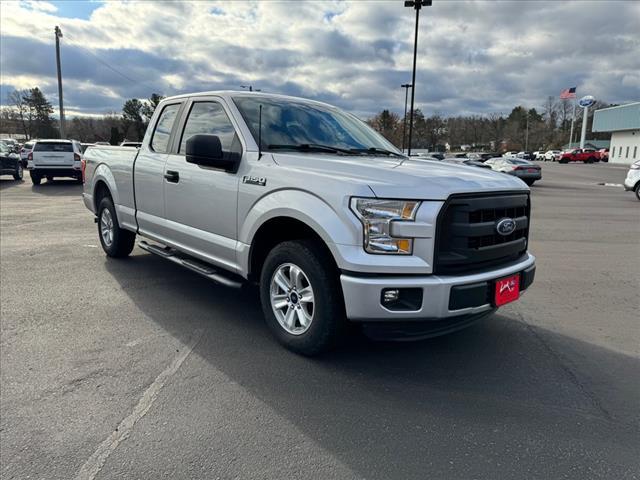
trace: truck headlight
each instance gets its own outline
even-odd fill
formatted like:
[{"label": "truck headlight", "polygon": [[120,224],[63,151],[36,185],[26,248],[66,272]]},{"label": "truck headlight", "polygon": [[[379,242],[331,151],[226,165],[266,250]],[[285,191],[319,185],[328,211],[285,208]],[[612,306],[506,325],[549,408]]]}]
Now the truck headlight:
[{"label": "truck headlight", "polygon": [[420,202],[416,201],[390,200],[366,198],[352,198],[350,204],[352,210],[363,225],[364,239],[364,248],[366,252],[376,254],[412,255],[413,238],[395,238],[390,235],[391,221],[414,221]]}]

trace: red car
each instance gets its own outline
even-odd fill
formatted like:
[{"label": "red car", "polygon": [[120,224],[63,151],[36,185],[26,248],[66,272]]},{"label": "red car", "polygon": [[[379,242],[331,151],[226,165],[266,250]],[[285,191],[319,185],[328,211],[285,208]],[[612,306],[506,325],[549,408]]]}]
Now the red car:
[{"label": "red car", "polygon": [[593,163],[600,160],[599,154],[596,150],[592,149],[575,149],[568,152],[562,153],[560,157],[559,163],[568,163],[574,161],[578,161],[586,163]]},{"label": "red car", "polygon": [[609,160],[609,148],[605,148],[598,150],[598,152],[600,161],[604,162],[608,162]]}]

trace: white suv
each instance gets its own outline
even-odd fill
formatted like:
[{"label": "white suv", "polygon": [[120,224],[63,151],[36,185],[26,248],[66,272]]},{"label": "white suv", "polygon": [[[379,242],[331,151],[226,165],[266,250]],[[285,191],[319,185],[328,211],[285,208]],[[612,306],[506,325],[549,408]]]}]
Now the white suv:
[{"label": "white suv", "polygon": [[42,179],[45,178],[50,181],[55,177],[68,177],[75,178],[78,182],[82,183],[82,175],[81,164],[82,152],[80,142],[73,140],[47,139],[49,140],[38,140],[34,143],[33,148],[27,157],[28,160],[27,167],[30,172],[30,176],[34,185],[39,185]]},{"label": "white suv", "polygon": [[631,165],[624,182],[624,187],[626,191],[634,191],[639,201],[640,199],[640,159]]}]

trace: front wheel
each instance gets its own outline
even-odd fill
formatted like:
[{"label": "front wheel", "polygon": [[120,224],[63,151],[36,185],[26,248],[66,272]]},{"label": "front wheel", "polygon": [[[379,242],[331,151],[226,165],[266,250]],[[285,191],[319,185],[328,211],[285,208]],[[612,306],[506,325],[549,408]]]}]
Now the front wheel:
[{"label": "front wheel", "polygon": [[128,256],[133,250],[135,243],[135,233],[120,228],[118,223],[114,205],[110,197],[104,197],[100,202],[98,209],[98,231],[99,237],[103,250],[108,256],[116,258],[122,258]]},{"label": "front wheel", "polygon": [[640,183],[638,183],[635,187],[635,193],[638,200],[640,200]]},{"label": "front wheel", "polygon": [[595,157],[589,157],[586,162],[587,163],[591,164],[595,162]]},{"label": "front wheel", "polygon": [[21,162],[18,162],[15,173],[14,172],[13,176],[16,181],[21,181],[23,178],[23,167]]},{"label": "front wheel", "polygon": [[332,348],[346,335],[347,323],[345,316],[343,299],[338,274],[329,253],[319,243],[308,240],[282,242],[268,254],[262,269],[260,281],[260,297],[265,320],[272,333],[280,343],[290,350],[305,355],[315,355]]}]

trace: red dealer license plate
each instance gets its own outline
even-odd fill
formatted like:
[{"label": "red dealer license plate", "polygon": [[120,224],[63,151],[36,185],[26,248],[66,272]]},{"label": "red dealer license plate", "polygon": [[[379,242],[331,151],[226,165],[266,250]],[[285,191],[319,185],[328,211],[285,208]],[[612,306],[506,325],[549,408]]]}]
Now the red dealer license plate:
[{"label": "red dealer license plate", "polygon": [[495,306],[501,306],[516,300],[519,298],[519,285],[520,275],[518,274],[512,276],[496,280],[495,287],[494,302]]}]

